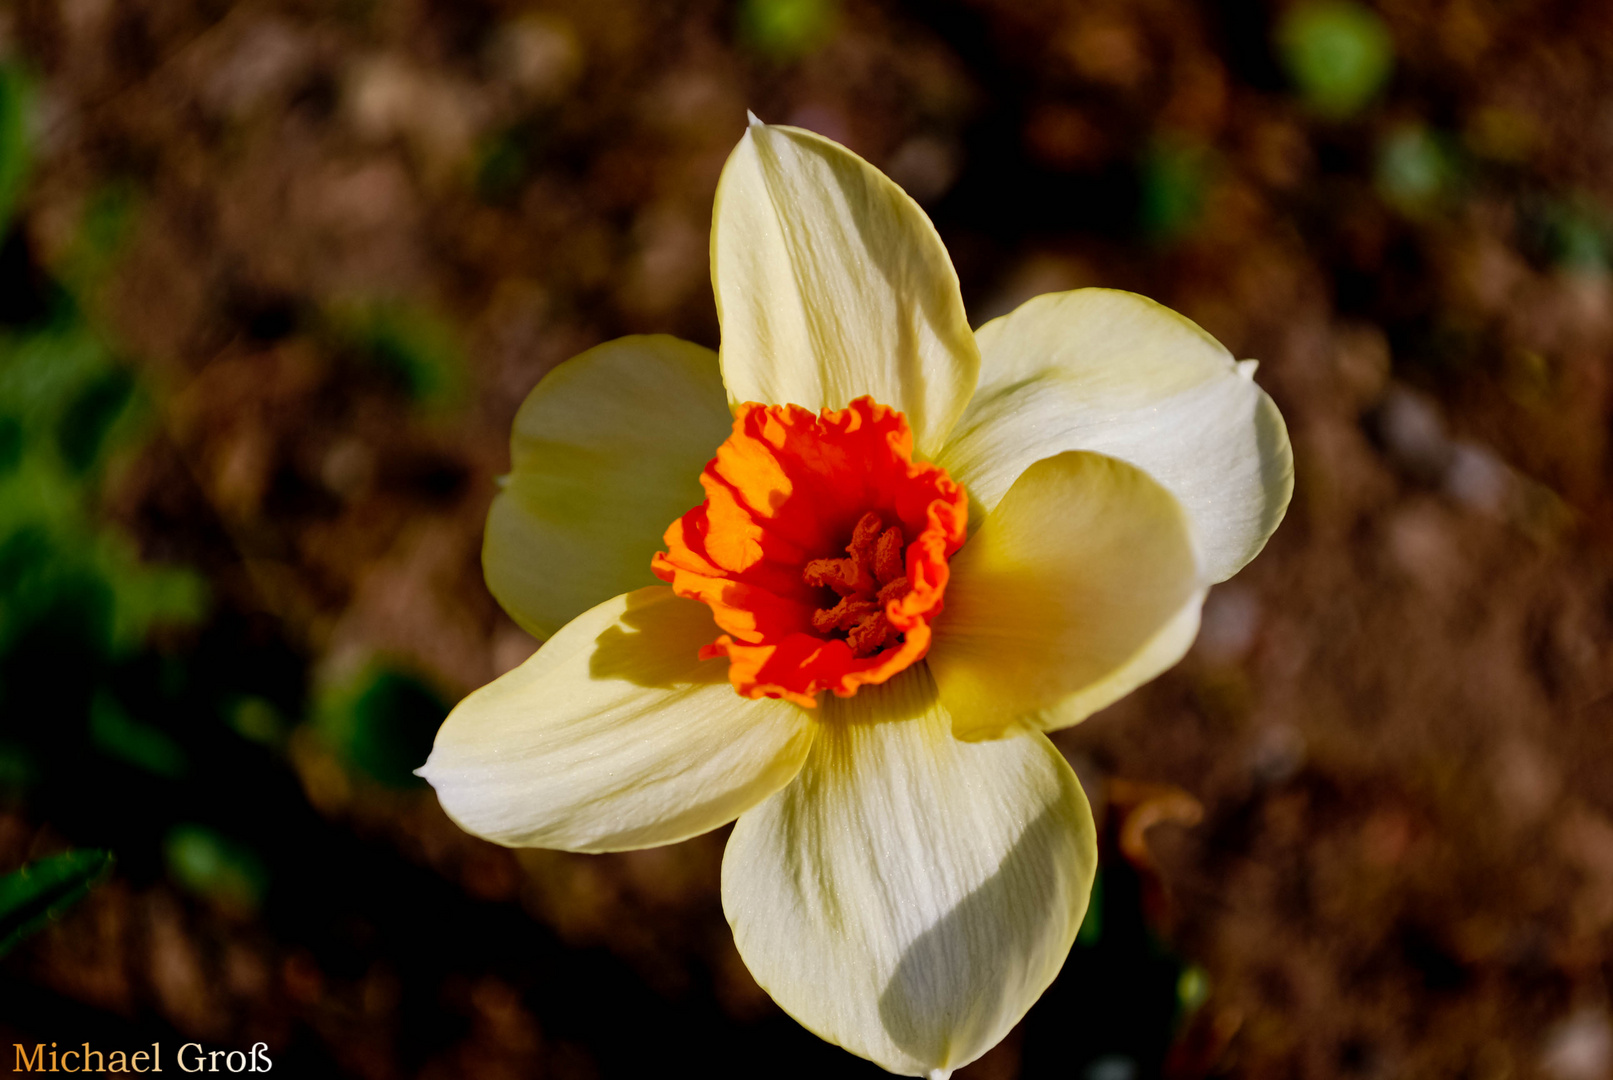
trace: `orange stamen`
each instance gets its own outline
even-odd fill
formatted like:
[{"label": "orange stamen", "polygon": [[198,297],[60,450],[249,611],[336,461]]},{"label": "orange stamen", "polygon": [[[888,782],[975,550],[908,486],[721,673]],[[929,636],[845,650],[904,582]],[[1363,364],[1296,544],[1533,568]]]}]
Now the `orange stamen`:
[{"label": "orange stamen", "polygon": [[929,622],[940,612],[948,575],[947,560],[963,543],[967,518],[966,494],[939,466],[911,461],[912,435],[903,415],[864,397],[841,409],[814,413],[798,406],[739,405],[733,431],[701,475],[708,499],[671,525],[664,537],[668,550],[655,556],[652,569],[679,594],[708,603],[723,635],[700,651],[703,658],[727,656],[731,683],[743,696],[782,698],[813,707],[820,689],[849,697],[861,685],[884,682],[926,655],[930,640]]},{"label": "orange stamen", "polygon": [[866,659],[900,637],[883,612],[886,601],[899,599],[908,592],[906,578],[902,574],[901,556],[904,546],[900,525],[884,529],[879,513],[869,510],[857,524],[847,548],[849,559],[811,559],[802,572],[805,584],[831,587],[842,599],[832,608],[819,610],[812,618],[813,630],[826,635],[844,632],[855,656]]}]

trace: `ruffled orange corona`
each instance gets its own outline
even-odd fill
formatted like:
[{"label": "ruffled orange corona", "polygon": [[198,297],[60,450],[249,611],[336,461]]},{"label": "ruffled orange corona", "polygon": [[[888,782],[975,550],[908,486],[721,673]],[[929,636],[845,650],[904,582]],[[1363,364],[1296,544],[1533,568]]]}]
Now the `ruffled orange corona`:
[{"label": "ruffled orange corona", "polygon": [[860,685],[882,683],[924,657],[930,646],[930,621],[942,610],[949,558],[964,542],[967,520],[966,492],[937,465],[912,461],[912,434],[903,414],[863,396],[842,409],[814,412],[796,405],[743,404],[737,408],[733,431],[700,476],[708,499],[673,523],[663,537],[669,551],[656,554],[651,567],[679,595],[708,603],[723,635],[700,651],[702,658],[728,657],[730,681],[747,698],[774,697],[813,707],[821,689],[850,697]]}]

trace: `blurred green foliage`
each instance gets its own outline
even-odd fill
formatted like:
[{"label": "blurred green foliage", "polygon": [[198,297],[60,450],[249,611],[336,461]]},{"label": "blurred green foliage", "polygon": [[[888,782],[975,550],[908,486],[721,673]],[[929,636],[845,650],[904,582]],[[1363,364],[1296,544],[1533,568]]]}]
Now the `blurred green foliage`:
[{"label": "blurred green foliage", "polygon": [[1593,200],[1583,197],[1536,200],[1524,207],[1522,226],[1526,240],[1547,263],[1576,274],[1598,276],[1605,275],[1610,267],[1610,247],[1613,237],[1608,214]]},{"label": "blurred green foliage", "polygon": [[1372,101],[1388,82],[1394,66],[1394,41],[1382,18],[1370,8],[1350,0],[1312,0],[1288,8],[1277,25],[1276,42],[1279,57],[1307,105],[1320,116],[1337,119],[1351,117]]},{"label": "blurred green foliage", "polygon": [[825,45],[833,36],[839,20],[839,7],[836,0],[741,0],[738,11],[740,38],[755,51],[771,59],[791,60],[810,54]]},{"label": "blurred green foliage", "polygon": [[1392,129],[1384,138],[1379,147],[1374,181],[1381,198],[1407,215],[1418,216],[1431,212],[1447,201],[1462,175],[1461,161],[1454,141],[1420,126],[1403,126]]},{"label": "blurred green foliage", "polygon": [[83,897],[109,873],[114,858],[108,851],[86,850],[68,852],[38,861],[0,878],[0,956],[4,955],[30,934],[42,928]]},{"label": "blurred green foliage", "polygon": [[1202,967],[1192,965],[1183,969],[1177,983],[1177,998],[1183,1019],[1202,1006],[1209,996],[1210,988],[1208,974]]},{"label": "blurred green foliage", "polygon": [[18,800],[36,781],[38,768],[32,754],[23,746],[9,740],[0,740],[0,803]]},{"label": "blurred green foliage", "polygon": [[97,188],[86,203],[75,240],[59,270],[79,292],[93,290],[111,269],[132,228],[138,207],[137,193],[128,183],[108,182]]},{"label": "blurred green foliage", "polygon": [[[0,651],[40,624],[68,625],[109,654],[128,653],[154,625],[194,623],[205,611],[208,593],[201,578],[185,568],[145,566],[124,534],[100,521],[95,510],[103,479],[119,454],[142,443],[147,431],[148,405],[129,368],[116,359],[67,293],[60,293],[34,324],[0,329]],[[73,278],[93,279],[104,267],[126,229],[131,202],[124,191],[111,189],[90,201],[67,270]],[[26,168],[26,88],[16,71],[0,68],[0,212],[10,208]]]},{"label": "blurred green foliage", "polygon": [[437,693],[420,680],[408,674],[382,666],[370,666],[350,680],[331,688],[322,696],[315,709],[315,729],[344,762],[383,785],[399,788],[417,786],[423,783],[413,772],[425,761],[448,708]]},{"label": "blurred green foliage", "polygon": [[548,138],[548,127],[541,118],[529,118],[484,140],[478,147],[473,170],[473,184],[478,197],[491,204],[503,204],[512,201],[524,187]]},{"label": "blurred green foliage", "polygon": [[97,519],[96,502],[106,469],[118,452],[134,446],[144,434],[144,403],[132,377],[73,311],[66,311],[41,328],[20,334],[0,333],[0,650],[41,622],[70,623],[109,653],[128,652],[156,625],[193,623],[205,613],[208,593],[202,578],[185,568],[144,565],[126,536]]},{"label": "blurred green foliage", "polygon": [[486,201],[496,203],[506,200],[518,190],[530,171],[528,155],[522,142],[515,133],[506,133],[485,143],[480,149],[475,168],[475,185],[478,195]]},{"label": "blurred green foliage", "polygon": [[180,885],[193,893],[232,909],[252,911],[260,906],[268,885],[268,873],[261,859],[249,848],[225,837],[213,829],[197,824],[185,824],[174,827],[168,834],[163,848],[170,874]]},{"label": "blurred green foliage", "polygon": [[136,720],[108,691],[100,690],[92,700],[89,722],[90,739],[93,745],[112,756],[155,775],[167,778],[176,778],[184,774],[188,766],[187,756],[179,744],[162,730]]},{"label": "blurred green foliage", "polygon": [[418,306],[389,302],[377,302],[355,306],[334,313],[332,322],[339,344],[350,350],[415,403],[431,409],[449,409],[462,401],[466,386],[463,356],[459,341],[450,324]]},{"label": "blurred green foliage", "polygon": [[1140,225],[1145,235],[1156,242],[1169,242],[1188,234],[1202,220],[1207,192],[1213,176],[1214,160],[1209,148],[1176,138],[1163,138],[1153,141],[1141,160],[1139,209]]},{"label": "blurred green foliage", "polygon": [[[171,782],[189,773],[191,758],[166,715],[146,711],[181,695],[186,681],[185,660],[151,651],[149,639],[154,628],[194,626],[208,614],[209,600],[205,580],[188,566],[146,564],[130,538],[101,514],[102,489],[151,438],[152,403],[131,367],[114,354],[80,304],[113,265],[138,205],[131,188],[112,183],[88,200],[76,237],[51,282],[0,326],[0,705],[0,792],[7,798],[81,799],[104,793],[74,788],[76,773],[108,777],[92,750],[127,774]],[[83,894],[112,865],[109,852],[89,851],[55,857],[0,879],[0,953]],[[263,876],[247,857],[193,829],[174,831],[166,847],[177,877],[192,887],[208,882],[248,899],[261,893]],[[15,69],[0,67],[0,236],[6,235],[27,168],[27,85]],[[112,821],[116,807],[95,805],[92,813]]]},{"label": "blurred green foliage", "polygon": [[264,698],[254,695],[243,695],[226,705],[226,717],[232,729],[244,738],[271,748],[280,748],[285,744],[288,734],[288,725],[276,707]]},{"label": "blurred green foliage", "polygon": [[29,88],[20,71],[10,66],[0,66],[0,223],[9,220],[28,170],[29,152],[27,132]]},{"label": "blurred green foliage", "polygon": [[[24,804],[70,835],[86,835],[117,849],[132,877],[165,873],[185,890],[240,913],[257,911],[265,900],[282,826],[264,823],[242,785],[256,783],[257,798],[285,796],[281,752],[305,709],[304,658],[241,629],[227,611],[212,610],[204,579],[188,566],[147,564],[128,535],[102,513],[103,494],[155,435],[156,404],[133,366],[123,361],[98,331],[88,303],[113,271],[141,207],[139,189],[114,180],[88,199],[74,239],[33,296],[0,322],[0,797]],[[315,723],[349,765],[387,785],[412,785],[446,709],[436,694],[410,676],[374,668],[323,701]],[[328,344],[393,384],[414,403],[439,408],[459,401],[465,385],[459,344],[447,324],[420,309],[377,302],[336,311],[320,325]],[[26,163],[26,86],[0,65],[0,197],[12,201]],[[48,875],[29,870],[28,926],[55,910],[109,860],[97,853],[95,865],[47,862]],[[0,900],[19,880],[0,878]],[[0,907],[0,935],[12,927]],[[0,239],[13,228],[0,214]]]}]

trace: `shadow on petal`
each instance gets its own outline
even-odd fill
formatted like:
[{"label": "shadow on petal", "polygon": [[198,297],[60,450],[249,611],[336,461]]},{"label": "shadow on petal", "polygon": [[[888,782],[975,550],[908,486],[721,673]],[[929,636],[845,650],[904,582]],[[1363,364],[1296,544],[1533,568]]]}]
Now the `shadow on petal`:
[{"label": "shadow on petal", "polygon": [[[879,999],[879,1014],[884,1029],[899,1047],[919,1060],[953,1068],[969,1062],[1004,1037],[1060,970],[1084,913],[1088,893],[1063,877],[1058,866],[1070,853],[1069,825],[1050,807],[1029,824],[994,873],[907,948]],[[1061,900],[1073,909],[1058,911]]]},{"label": "shadow on petal", "polygon": [[862,686],[854,696],[844,698],[826,693],[819,697],[820,720],[826,724],[857,725],[909,721],[921,718],[938,708],[939,690],[923,660],[883,683]]},{"label": "shadow on petal", "polygon": [[651,587],[628,594],[625,613],[597,636],[589,661],[589,677],[598,680],[622,679],[639,686],[665,689],[716,684],[727,681],[727,664],[720,659],[703,661],[698,658],[700,648],[716,639],[720,632],[706,604],[674,596],[667,587]]}]

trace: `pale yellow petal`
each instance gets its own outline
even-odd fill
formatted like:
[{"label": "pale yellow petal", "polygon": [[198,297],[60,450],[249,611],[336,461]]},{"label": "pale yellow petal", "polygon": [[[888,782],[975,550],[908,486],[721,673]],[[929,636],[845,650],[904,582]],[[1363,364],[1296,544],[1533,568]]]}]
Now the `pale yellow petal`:
[{"label": "pale yellow petal", "polygon": [[1059,972],[1085,912],[1096,863],[1095,827],[1075,774],[1041,734],[981,743],[958,742],[922,663],[883,685],[862,688],[854,698],[825,700],[819,738],[795,782],[739,818],[723,860],[722,901],[741,955],[757,980],[787,1012],[815,1033],[896,1073],[942,1076],[978,1057],[1005,1036]]},{"label": "pale yellow petal", "polygon": [[533,389],[517,414],[511,434],[512,471],[490,508],[483,550],[483,569],[491,593],[521,626],[539,638],[547,638],[575,616],[614,596],[656,582],[649,565],[669,524],[705,498],[698,476],[732,427],[715,355],[708,349],[664,335],[621,338],[593,348],[559,365]]},{"label": "pale yellow petal", "polygon": [[1286,512],[1293,485],[1292,453],[1283,420],[1269,397],[1253,381],[1253,362],[1238,363],[1211,335],[1177,313],[1135,294],[1099,288],[1039,296],[981,328],[977,335],[982,355],[980,387],[937,460],[988,511],[1030,463],[1065,450],[1095,450],[1139,465],[1175,495],[1188,511],[1204,569],[1212,583],[1231,576],[1259,552]]},{"label": "pale yellow petal", "polygon": [[930,221],[916,203],[876,169],[840,145],[804,130],[753,123],[727,161],[717,192],[712,237],[712,274],[721,325],[723,374],[731,400],[839,408],[863,394],[905,412],[922,455],[935,453],[974,390],[980,360],[951,262]]},{"label": "pale yellow petal", "polygon": [[569,623],[522,666],[470,695],[447,717],[421,775],[433,785],[446,812],[465,830],[501,844],[581,851],[610,851],[672,843],[722,825],[788,783],[797,773],[812,742],[814,724],[804,711],[785,702],[744,700],[732,691],[723,661],[698,661],[695,655],[717,632],[706,605],[677,597],[659,585],[614,598]]},{"label": "pale yellow petal", "polygon": [[1135,466],[1094,452],[1066,452],[1029,466],[951,562],[945,609],[936,621],[928,660],[960,738],[995,738],[1017,728],[1051,729],[1074,723],[1131,691],[1180,659],[1193,640],[1204,595],[1185,512],[1170,493]]}]

